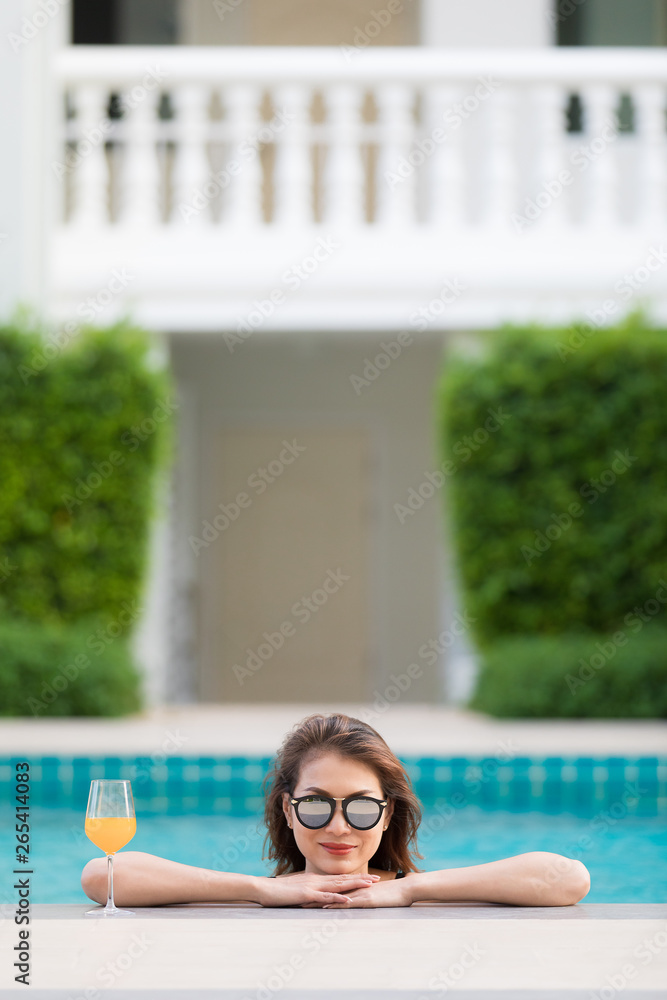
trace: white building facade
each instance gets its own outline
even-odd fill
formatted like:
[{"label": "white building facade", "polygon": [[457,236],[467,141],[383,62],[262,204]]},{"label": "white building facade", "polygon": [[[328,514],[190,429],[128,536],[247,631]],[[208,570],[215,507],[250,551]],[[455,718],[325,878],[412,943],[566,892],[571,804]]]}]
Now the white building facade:
[{"label": "white building facade", "polygon": [[176,463],[165,486],[138,644],[149,701],[300,701],[314,703],[462,700],[472,685],[468,615],[456,598],[455,571],[445,528],[447,482],[438,448],[433,397],[447,340],[474,343],[474,333],[511,322],[607,324],[642,302],[656,322],[667,321],[667,184],[665,5],[660,2],[512,0],[392,0],[307,3],[294,0],[192,0],[95,5],[97,22],[81,4],[11,0],[0,15],[7,51],[1,71],[6,92],[17,96],[5,123],[13,156],[4,158],[2,263],[6,314],[20,301],[38,305],[53,323],[91,317],[103,323],[125,313],[155,333],[156,346],[173,367],[178,390]]}]

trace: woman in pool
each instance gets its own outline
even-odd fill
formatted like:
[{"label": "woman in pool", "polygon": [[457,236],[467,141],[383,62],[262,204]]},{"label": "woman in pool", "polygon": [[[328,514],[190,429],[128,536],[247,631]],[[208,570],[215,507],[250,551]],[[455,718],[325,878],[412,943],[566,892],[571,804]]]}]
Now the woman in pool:
[{"label": "woman in pool", "polygon": [[[114,858],[115,901],[119,906],[147,906],[193,902],[243,902],[263,905],[333,908],[410,906],[415,901],[478,901],[530,906],[558,906],[575,904],[587,894],[590,884],[588,871],[580,861],[549,852],[532,852],[465,868],[424,871],[415,866],[417,832],[422,812],[403,767],[377,731],[364,722],[342,713],[306,716],[286,737],[265,780],[268,857],[277,862],[274,876],[249,876],[194,867],[140,852],[124,851]],[[83,868],[82,887],[90,898],[102,904],[106,899],[106,859],[94,858]]]}]

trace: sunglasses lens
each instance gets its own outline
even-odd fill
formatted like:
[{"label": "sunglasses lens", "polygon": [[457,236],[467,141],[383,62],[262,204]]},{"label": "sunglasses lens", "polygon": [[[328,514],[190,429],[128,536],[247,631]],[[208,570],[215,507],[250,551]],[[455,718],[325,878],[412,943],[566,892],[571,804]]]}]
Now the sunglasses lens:
[{"label": "sunglasses lens", "polygon": [[368,799],[360,798],[351,801],[348,805],[347,812],[350,823],[356,827],[362,829],[370,828],[377,822],[380,814],[380,807],[377,803]]},{"label": "sunglasses lens", "polygon": [[312,828],[318,828],[324,825],[329,820],[331,813],[330,803],[323,799],[313,797],[299,803],[298,810],[298,817],[304,826]]}]

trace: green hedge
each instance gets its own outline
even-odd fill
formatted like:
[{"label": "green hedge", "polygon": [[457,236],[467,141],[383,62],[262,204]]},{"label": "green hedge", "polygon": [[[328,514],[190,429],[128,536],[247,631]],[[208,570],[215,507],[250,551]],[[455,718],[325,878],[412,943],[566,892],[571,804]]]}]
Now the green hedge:
[{"label": "green hedge", "polygon": [[138,602],[145,571],[156,469],[166,461],[171,450],[170,416],[176,405],[167,373],[155,367],[150,358],[150,337],[126,323],[103,329],[85,328],[60,347],[41,331],[17,326],[0,329],[0,553],[0,620],[14,618],[47,623],[74,622],[85,615],[117,616],[125,602]]},{"label": "green hedge", "polygon": [[[473,623],[471,639],[481,657],[481,669],[471,707],[501,716],[660,717],[667,714],[667,614],[667,333],[649,326],[640,310],[613,327],[599,328],[583,323],[561,328],[507,325],[483,337],[473,352],[449,352],[437,390],[440,451],[463,605]],[[587,684],[571,692],[566,681],[579,663],[623,634],[631,638]]]},{"label": "green hedge", "polygon": [[157,474],[170,461],[172,445],[172,415],[178,406],[168,373],[152,356],[152,337],[125,321],[103,329],[66,327],[50,334],[23,316],[0,330],[0,683],[0,714],[110,715],[136,710],[141,703],[140,682],[128,645],[135,625],[141,616],[151,520],[157,501]]},{"label": "green hedge", "polygon": [[613,633],[631,610],[654,598],[667,569],[667,334],[647,326],[639,312],[613,328],[588,329],[505,326],[488,336],[483,353],[474,357],[449,354],[438,387],[439,441],[447,480],[458,565],[466,610],[477,620],[474,637],[480,647],[489,648],[501,637],[520,634]]},{"label": "green hedge", "polygon": [[626,628],[620,646],[608,635],[525,636],[500,639],[483,653],[477,690],[469,704],[470,708],[500,717],[667,718],[667,628],[649,623],[641,633],[633,635]]},{"label": "green hedge", "polygon": [[126,642],[113,636],[117,631],[106,620],[92,618],[69,626],[35,625],[28,627],[20,621],[0,622],[0,715],[54,716],[115,716],[138,710],[141,704],[140,682]]}]

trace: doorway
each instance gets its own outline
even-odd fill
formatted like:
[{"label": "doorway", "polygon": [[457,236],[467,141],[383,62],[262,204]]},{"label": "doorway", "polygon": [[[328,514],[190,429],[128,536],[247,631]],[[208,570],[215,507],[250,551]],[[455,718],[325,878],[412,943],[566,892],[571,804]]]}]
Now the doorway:
[{"label": "doorway", "polygon": [[299,702],[364,701],[370,694],[369,589],[370,489],[368,430],[361,427],[225,427],[213,433],[204,495],[207,499],[199,537],[202,581],[201,628],[202,645],[200,695],[202,701],[246,702]]}]

